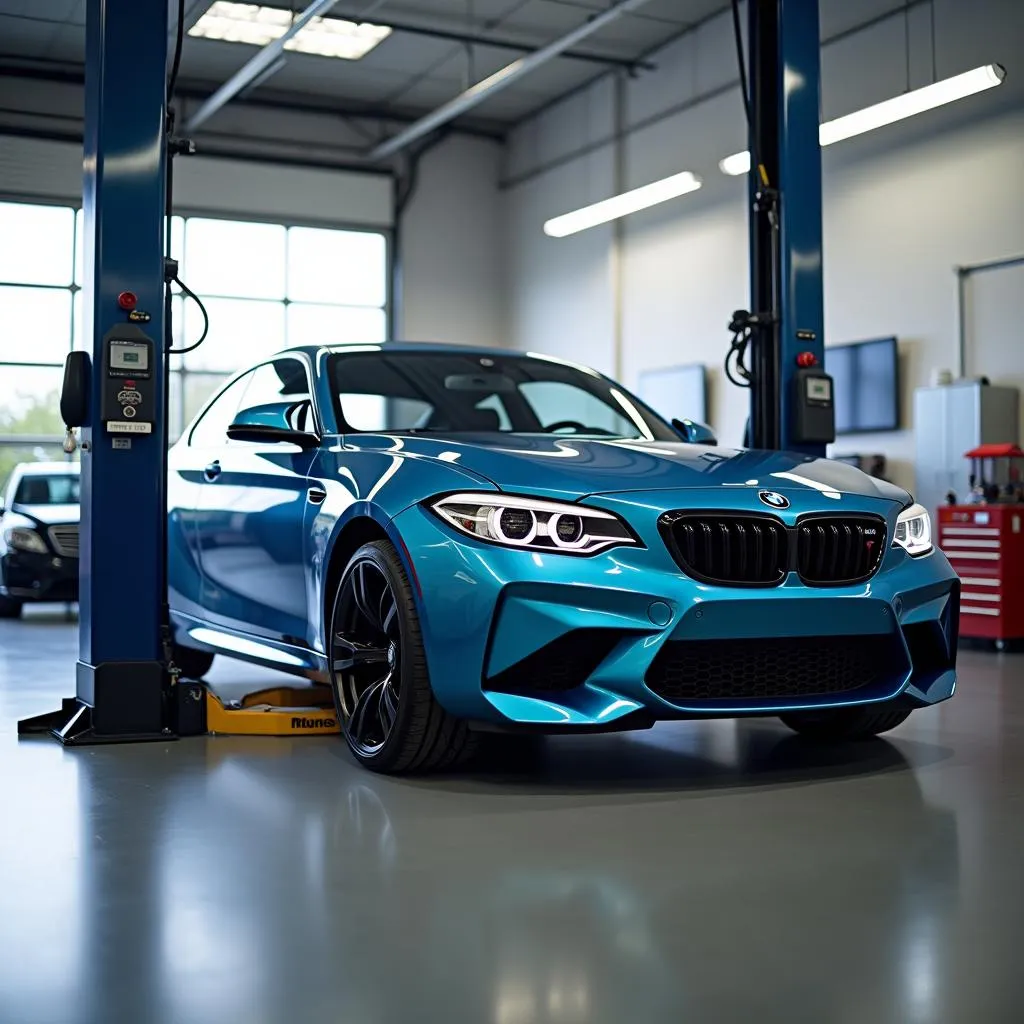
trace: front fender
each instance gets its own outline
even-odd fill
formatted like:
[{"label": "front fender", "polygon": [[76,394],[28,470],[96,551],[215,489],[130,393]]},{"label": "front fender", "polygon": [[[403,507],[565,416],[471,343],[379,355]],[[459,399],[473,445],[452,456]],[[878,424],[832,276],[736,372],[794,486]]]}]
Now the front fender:
[{"label": "front fender", "polygon": [[[309,475],[321,484],[326,495],[321,504],[308,506],[307,524],[308,548],[307,568],[308,607],[320,612],[309,616],[308,642],[320,653],[325,653],[326,625],[324,621],[325,589],[339,539],[359,520],[370,520],[386,534],[398,551],[412,580],[417,581],[414,560],[394,523],[394,518],[403,510],[436,493],[467,489],[493,491],[495,486],[483,477],[450,463],[404,455],[400,450],[373,451],[348,449],[340,440],[320,451]],[[418,612],[422,597],[417,584],[413,588]]]}]

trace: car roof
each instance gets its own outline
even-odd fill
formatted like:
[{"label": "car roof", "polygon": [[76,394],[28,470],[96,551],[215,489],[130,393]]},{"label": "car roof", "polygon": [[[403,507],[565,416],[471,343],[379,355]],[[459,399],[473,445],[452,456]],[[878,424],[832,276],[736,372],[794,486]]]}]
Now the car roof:
[{"label": "car roof", "polygon": [[15,467],[14,472],[19,473],[23,476],[50,475],[80,475],[80,464],[76,462],[61,462],[30,462],[22,463]]},{"label": "car roof", "polygon": [[324,350],[333,354],[357,353],[371,351],[394,352],[420,352],[443,353],[479,356],[499,356],[503,358],[527,358],[534,355],[520,350],[480,345],[475,346],[450,343],[419,341],[400,341],[377,343],[329,345],[309,345],[295,346],[281,353],[292,352],[300,352],[312,357]]}]

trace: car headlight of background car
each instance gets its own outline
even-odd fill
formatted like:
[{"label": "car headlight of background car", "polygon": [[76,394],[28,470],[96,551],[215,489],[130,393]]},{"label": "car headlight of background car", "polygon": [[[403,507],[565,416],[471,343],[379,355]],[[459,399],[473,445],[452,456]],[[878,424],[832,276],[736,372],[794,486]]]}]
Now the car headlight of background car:
[{"label": "car headlight of background car", "polygon": [[614,546],[640,544],[623,520],[610,513],[582,506],[494,493],[461,493],[447,496],[430,504],[433,511],[454,528],[474,538],[509,547],[567,554],[590,555]]},{"label": "car headlight of background car", "polygon": [[920,556],[928,553],[933,549],[931,521],[928,511],[921,504],[915,503],[899,514],[893,543],[900,545],[912,556]]},{"label": "car headlight of background car", "polygon": [[5,530],[5,540],[9,548],[23,552],[42,553],[47,553],[48,549],[46,543],[40,535],[33,530],[20,527],[10,527]]}]

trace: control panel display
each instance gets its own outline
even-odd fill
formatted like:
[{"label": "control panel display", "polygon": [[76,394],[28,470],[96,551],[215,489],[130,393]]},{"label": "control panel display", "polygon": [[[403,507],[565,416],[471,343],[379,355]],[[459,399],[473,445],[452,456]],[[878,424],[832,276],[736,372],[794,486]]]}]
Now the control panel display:
[{"label": "control panel display", "polygon": [[818,376],[816,377],[807,377],[807,397],[809,401],[830,402],[832,397],[831,392],[831,378]]},{"label": "control panel display", "polygon": [[115,370],[123,370],[135,372],[148,371],[149,353],[148,344],[126,341],[118,341],[111,344],[110,359],[110,369]]}]

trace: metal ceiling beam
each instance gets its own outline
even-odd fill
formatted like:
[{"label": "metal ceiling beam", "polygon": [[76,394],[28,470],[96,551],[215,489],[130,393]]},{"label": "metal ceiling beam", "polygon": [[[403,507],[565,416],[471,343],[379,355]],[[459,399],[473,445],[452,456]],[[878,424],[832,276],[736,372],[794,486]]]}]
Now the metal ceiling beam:
[{"label": "metal ceiling beam", "polygon": [[[370,17],[374,24],[388,28],[395,32],[454,42],[467,45],[476,45],[525,53],[534,52],[541,48],[536,45],[515,40],[507,37],[456,31],[452,30],[415,24],[389,18],[383,20],[374,15]],[[654,62],[640,58],[633,58],[576,50],[566,50],[560,56],[570,59],[615,67],[630,69],[655,70]],[[364,20],[360,15],[338,11],[334,16],[357,22]]]},{"label": "metal ceiling beam", "polygon": [[186,124],[186,131],[193,132],[224,106],[266,72],[283,55],[285,44],[301,31],[313,18],[321,16],[331,9],[338,0],[313,0],[305,10],[295,17],[290,27],[283,35],[264,46],[233,76],[200,106]]},{"label": "metal ceiling beam", "polygon": [[393,155],[437,128],[469,111],[491,96],[501,91],[624,15],[644,5],[649,0],[622,0],[616,5],[553,42],[499,70],[376,147],[368,155],[369,160],[376,161]]}]

